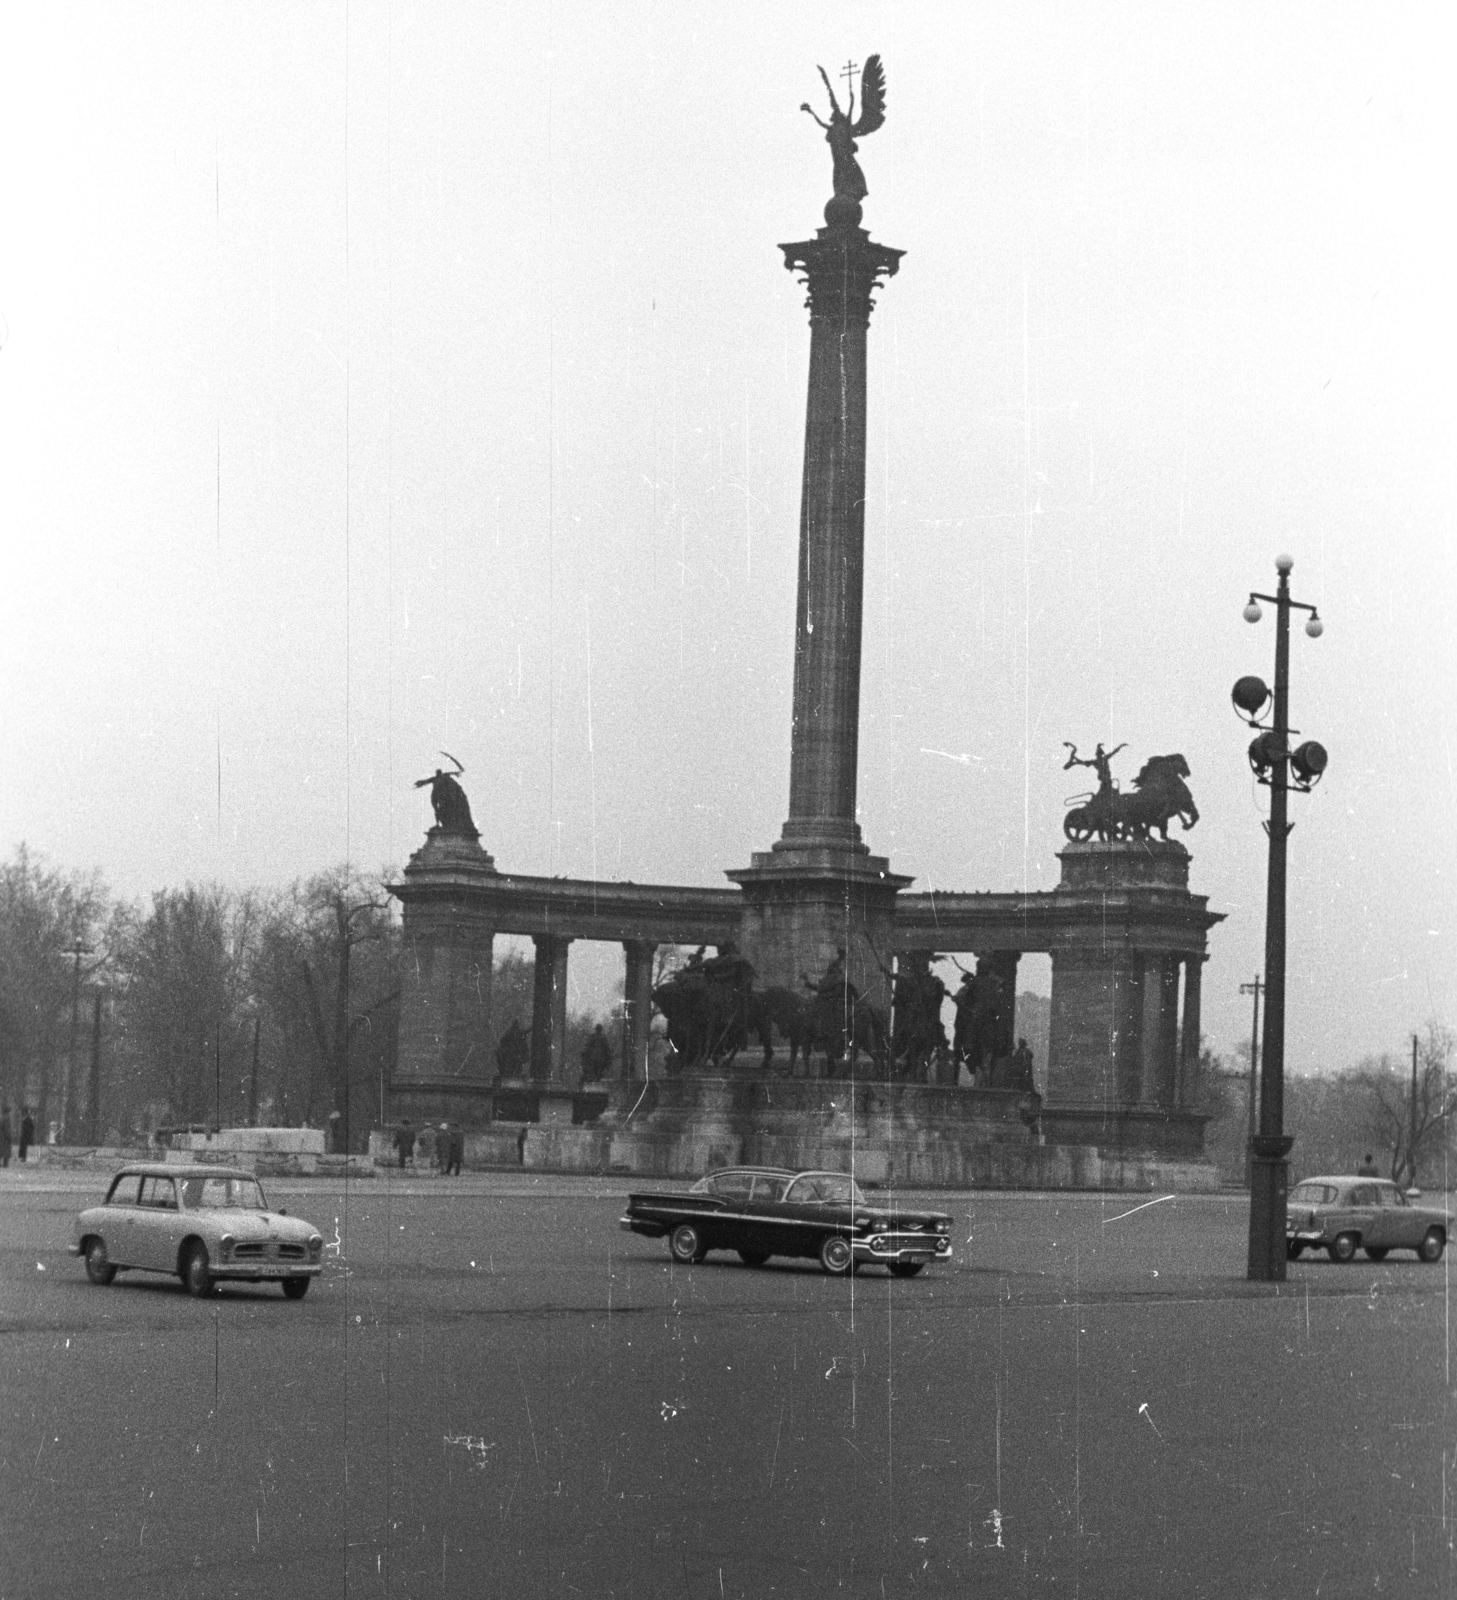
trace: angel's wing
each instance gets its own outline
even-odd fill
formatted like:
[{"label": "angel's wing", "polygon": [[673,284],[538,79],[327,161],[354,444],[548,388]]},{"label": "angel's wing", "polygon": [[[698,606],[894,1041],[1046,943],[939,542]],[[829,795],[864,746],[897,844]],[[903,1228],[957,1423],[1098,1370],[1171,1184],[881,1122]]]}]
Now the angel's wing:
[{"label": "angel's wing", "polygon": [[856,138],[880,129],[885,120],[885,80],[883,68],[879,54],[872,54],[867,58],[862,74],[860,115],[851,132]]}]

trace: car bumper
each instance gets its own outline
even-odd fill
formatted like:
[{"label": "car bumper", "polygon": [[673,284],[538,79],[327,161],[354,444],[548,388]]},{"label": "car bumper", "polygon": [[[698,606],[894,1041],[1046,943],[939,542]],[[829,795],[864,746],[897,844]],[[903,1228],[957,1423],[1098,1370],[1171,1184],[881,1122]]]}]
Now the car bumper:
[{"label": "car bumper", "polygon": [[267,1281],[295,1278],[315,1277],[321,1274],[322,1264],[276,1259],[263,1259],[255,1261],[233,1262],[218,1262],[210,1266],[210,1274],[214,1280]]},{"label": "car bumper", "polygon": [[925,1262],[950,1260],[952,1254],[950,1239],[944,1235],[908,1234],[890,1234],[850,1239],[853,1256],[856,1263],[872,1263]]},{"label": "car bumper", "polygon": [[1286,1229],[1287,1243],[1296,1243],[1312,1247],[1322,1247],[1328,1243],[1325,1233],[1321,1230],[1301,1229]]},{"label": "car bumper", "polygon": [[619,1218],[619,1225],[622,1230],[632,1232],[647,1237],[658,1238],[666,1234],[668,1229],[665,1224],[645,1221],[627,1216]]}]

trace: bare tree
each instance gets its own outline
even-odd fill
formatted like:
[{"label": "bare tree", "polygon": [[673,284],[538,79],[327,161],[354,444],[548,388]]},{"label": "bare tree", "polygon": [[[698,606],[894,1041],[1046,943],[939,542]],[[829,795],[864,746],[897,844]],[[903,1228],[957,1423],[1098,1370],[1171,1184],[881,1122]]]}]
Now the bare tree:
[{"label": "bare tree", "polygon": [[225,1122],[238,1114],[248,1042],[246,1007],[250,969],[259,928],[259,909],[255,896],[236,894],[217,885],[157,891],[148,912],[135,921],[119,955],[127,984],[124,1007],[134,1057],[141,1065],[139,1089],[148,1098],[165,1102],[172,1119],[186,1123]]},{"label": "bare tree", "polygon": [[1409,1064],[1389,1055],[1362,1064],[1360,1077],[1368,1097],[1375,1144],[1389,1154],[1390,1177],[1404,1187],[1415,1185],[1422,1160],[1433,1157],[1450,1136],[1454,1096],[1449,1080],[1454,1041],[1453,1030],[1434,1019],[1428,1021],[1418,1047],[1414,1098]]},{"label": "bare tree", "polygon": [[275,1077],[275,1113],[280,1119],[333,1122],[337,1148],[354,1149],[367,1131],[373,1101],[364,1056],[379,1061],[390,1047],[394,1006],[398,995],[398,944],[380,874],[366,877],[340,866],[295,886],[270,906],[255,969],[257,993],[283,1048]]},{"label": "bare tree", "polygon": [[[0,1103],[32,1107],[42,1130],[49,1120],[61,1085],[60,1063],[70,1037],[69,1023],[75,998],[76,970],[67,953],[79,944],[91,949],[93,960],[106,952],[102,936],[110,901],[100,875],[54,871],[22,844],[0,870]],[[74,1076],[75,1062],[66,1061]]]}]

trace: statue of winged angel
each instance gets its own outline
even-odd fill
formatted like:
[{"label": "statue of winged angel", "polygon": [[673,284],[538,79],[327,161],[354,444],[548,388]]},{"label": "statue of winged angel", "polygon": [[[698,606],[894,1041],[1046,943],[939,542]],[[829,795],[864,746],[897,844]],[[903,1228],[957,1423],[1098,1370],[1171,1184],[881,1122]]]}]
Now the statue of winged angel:
[{"label": "statue of winged angel", "polygon": [[847,199],[859,203],[868,192],[863,172],[856,158],[857,139],[878,130],[885,122],[885,77],[879,54],[872,54],[867,59],[862,73],[859,118],[855,120],[855,100],[853,88],[848,91],[848,111],[842,111],[828,76],[821,66],[819,71],[830,98],[831,116],[828,122],[822,121],[807,102],[801,106],[824,130],[832,152],[834,196],[838,199]]}]

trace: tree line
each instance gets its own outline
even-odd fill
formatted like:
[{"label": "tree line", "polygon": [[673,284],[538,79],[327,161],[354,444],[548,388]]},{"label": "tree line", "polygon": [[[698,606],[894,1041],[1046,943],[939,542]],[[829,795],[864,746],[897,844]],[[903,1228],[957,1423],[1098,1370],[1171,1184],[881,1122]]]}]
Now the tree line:
[{"label": "tree line", "polygon": [[[1368,1056],[1355,1065],[1330,1074],[1285,1076],[1284,1129],[1295,1141],[1290,1157],[1292,1182],[1307,1174],[1354,1172],[1369,1154],[1383,1173],[1401,1185],[1440,1189],[1457,1180],[1457,1084],[1452,1078],[1455,1032],[1434,1018],[1416,1034],[1416,1092],[1413,1100],[1411,1050]],[[1207,1073],[1204,1108],[1213,1114],[1206,1130],[1206,1153],[1230,1182],[1244,1177],[1249,1119],[1249,1045],[1244,1043],[1232,1059],[1214,1058]]]},{"label": "tree line", "polygon": [[[57,869],[22,845],[0,868],[0,1105],[9,1108],[14,1129],[23,1107],[31,1110],[42,1142],[53,1123],[59,1143],[130,1143],[162,1126],[305,1125],[326,1128],[335,1150],[363,1150],[371,1127],[381,1124],[397,1047],[402,937],[385,885],[392,874],[336,867],[276,891],[236,890],[209,883],[156,891],[143,905],[114,899],[99,874]],[[532,966],[509,950],[495,965],[496,1033],[514,1018],[530,1023]],[[590,1031],[591,1018],[569,1018],[568,1050]]]}]

